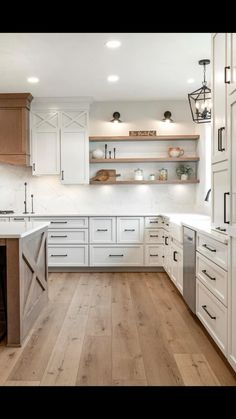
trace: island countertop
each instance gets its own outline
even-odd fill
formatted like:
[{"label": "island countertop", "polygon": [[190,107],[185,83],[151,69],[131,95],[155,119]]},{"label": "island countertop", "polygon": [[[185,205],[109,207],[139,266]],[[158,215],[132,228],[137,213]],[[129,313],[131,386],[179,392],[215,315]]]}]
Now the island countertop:
[{"label": "island countertop", "polygon": [[50,223],[45,221],[46,222],[32,221],[19,222],[15,221],[14,223],[9,221],[4,222],[0,223],[0,238],[10,239],[17,238],[19,239],[27,236],[31,234],[44,229],[50,225]]}]

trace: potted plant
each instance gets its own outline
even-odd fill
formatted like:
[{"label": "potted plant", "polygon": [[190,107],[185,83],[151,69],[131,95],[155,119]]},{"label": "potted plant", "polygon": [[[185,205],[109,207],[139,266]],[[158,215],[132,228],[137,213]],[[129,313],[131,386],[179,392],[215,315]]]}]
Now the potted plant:
[{"label": "potted plant", "polygon": [[192,173],[193,173],[193,169],[188,165],[179,165],[181,166],[177,167],[176,172],[178,176],[181,180],[187,180]]}]

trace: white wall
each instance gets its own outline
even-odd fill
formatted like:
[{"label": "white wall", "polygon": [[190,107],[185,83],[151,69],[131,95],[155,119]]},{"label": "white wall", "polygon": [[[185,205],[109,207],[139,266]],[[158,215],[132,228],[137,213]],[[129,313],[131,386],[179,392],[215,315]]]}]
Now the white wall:
[{"label": "white wall", "polygon": [[[30,168],[26,168],[4,164],[0,164],[0,209],[13,209],[17,212],[23,211],[24,191],[24,181],[29,183],[29,193],[33,193],[35,197],[35,212],[42,212],[106,212],[124,212],[129,211],[140,212],[144,211],[155,212],[166,211],[170,212],[175,211],[188,212],[196,209],[207,212],[207,210],[201,203],[203,196],[203,188],[195,185],[103,185],[61,185],[60,181],[58,176],[32,177]],[[143,102],[99,102],[91,104],[90,113],[90,124],[89,131],[90,135],[128,135],[128,130],[157,130],[157,134],[193,134],[198,132],[199,127],[191,121],[190,111],[187,101],[158,101]],[[175,123],[171,124],[166,124],[161,121],[165,110],[170,110]],[[122,124],[113,124],[109,122],[115,110],[121,113]],[[200,153],[204,153],[204,147],[199,147]],[[201,173],[205,168],[201,166]]]}]

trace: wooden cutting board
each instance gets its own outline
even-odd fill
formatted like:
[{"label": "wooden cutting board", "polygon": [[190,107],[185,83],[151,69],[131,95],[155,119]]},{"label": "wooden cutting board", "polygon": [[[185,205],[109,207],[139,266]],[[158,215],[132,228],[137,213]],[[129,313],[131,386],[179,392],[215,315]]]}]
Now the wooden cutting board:
[{"label": "wooden cutting board", "polygon": [[93,181],[100,181],[115,180],[116,177],[120,176],[120,174],[116,174],[116,170],[114,169],[109,169],[111,170],[105,169],[100,169],[93,178],[90,179]]}]

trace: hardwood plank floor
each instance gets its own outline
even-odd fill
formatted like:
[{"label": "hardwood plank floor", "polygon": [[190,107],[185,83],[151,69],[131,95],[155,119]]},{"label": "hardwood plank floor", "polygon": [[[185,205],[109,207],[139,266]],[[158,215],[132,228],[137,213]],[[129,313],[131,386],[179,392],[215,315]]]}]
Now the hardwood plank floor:
[{"label": "hardwood plank floor", "polygon": [[37,320],[29,336],[21,348],[7,348],[2,341],[0,348],[0,386],[54,386],[59,385],[76,386],[154,386],[220,386],[236,385],[236,375],[226,361],[198,320],[188,309],[181,296],[165,273],[54,273],[49,275],[49,302]]}]

